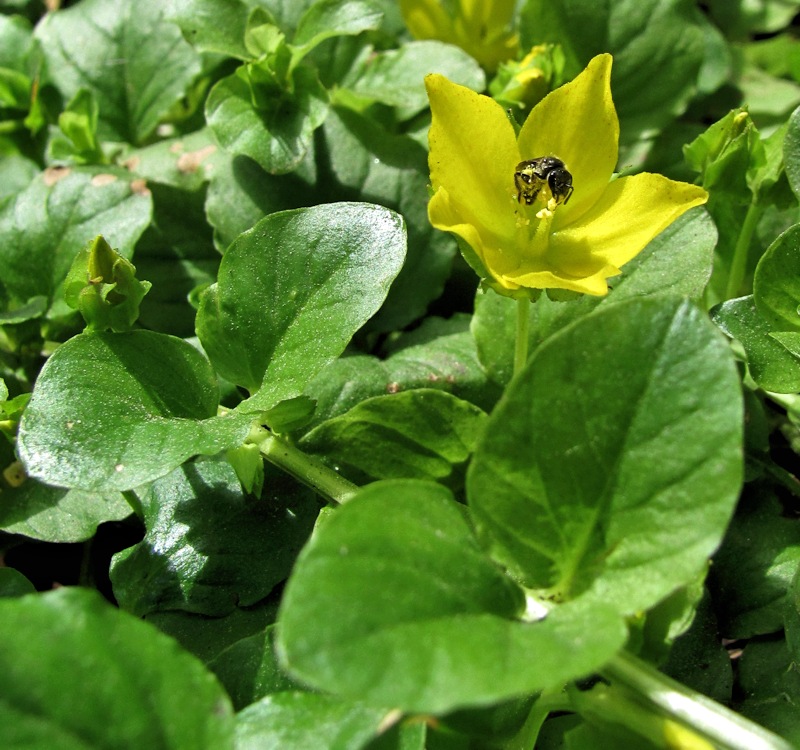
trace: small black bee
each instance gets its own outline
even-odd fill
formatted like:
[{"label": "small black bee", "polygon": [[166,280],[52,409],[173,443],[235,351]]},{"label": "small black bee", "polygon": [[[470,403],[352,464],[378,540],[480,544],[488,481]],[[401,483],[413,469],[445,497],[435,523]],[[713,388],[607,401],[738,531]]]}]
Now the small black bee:
[{"label": "small black bee", "polygon": [[520,162],[517,166],[514,176],[518,202],[528,205],[532,204],[545,184],[549,187],[551,194],[556,203],[567,203],[573,192],[572,177],[571,173],[567,170],[563,161],[553,156],[546,156]]}]

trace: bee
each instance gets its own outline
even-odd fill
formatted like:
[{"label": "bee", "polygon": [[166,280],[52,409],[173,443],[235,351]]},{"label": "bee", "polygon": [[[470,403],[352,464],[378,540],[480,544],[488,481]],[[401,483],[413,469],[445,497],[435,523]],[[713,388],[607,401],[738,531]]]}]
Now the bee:
[{"label": "bee", "polygon": [[572,175],[567,169],[563,161],[553,156],[545,156],[523,161],[517,165],[514,177],[518,202],[528,205],[532,204],[546,183],[556,204],[567,203],[573,192]]}]

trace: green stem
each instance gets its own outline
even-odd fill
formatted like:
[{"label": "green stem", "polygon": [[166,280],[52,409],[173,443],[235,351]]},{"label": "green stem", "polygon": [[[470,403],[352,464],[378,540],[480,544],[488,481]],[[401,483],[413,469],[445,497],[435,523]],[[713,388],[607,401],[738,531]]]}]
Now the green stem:
[{"label": "green stem", "polygon": [[522,370],[526,363],[528,351],[529,329],[530,299],[526,298],[519,298],[517,302],[516,329],[515,345],[514,368],[513,373],[515,377]]},{"label": "green stem", "polygon": [[[711,743],[719,750],[792,750],[792,746],[783,739],[712,700],[673,680],[633,655],[622,651],[601,671],[602,675],[612,683],[629,689],[638,699],[672,720],[670,726],[680,725]],[[667,736],[667,747],[674,746]]]},{"label": "green stem", "polygon": [[734,298],[740,294],[746,271],[747,260],[752,237],[761,213],[755,202],[751,202],[748,208],[734,251],[726,289],[726,299]]},{"label": "green stem", "polygon": [[280,468],[319,494],[329,502],[339,504],[346,502],[358,491],[359,487],[341,476],[317,459],[304,453],[296,447],[266,430],[260,428],[251,434],[249,441],[257,445],[261,453],[267,461]]}]

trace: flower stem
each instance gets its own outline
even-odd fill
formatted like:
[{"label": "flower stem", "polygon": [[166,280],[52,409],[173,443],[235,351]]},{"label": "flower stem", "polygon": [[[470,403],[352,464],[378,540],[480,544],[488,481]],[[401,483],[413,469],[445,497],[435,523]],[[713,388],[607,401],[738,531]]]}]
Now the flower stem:
[{"label": "flower stem", "polygon": [[251,433],[249,441],[257,445],[264,458],[315,491],[329,502],[336,504],[344,503],[356,493],[359,488],[317,459],[304,453],[293,445],[261,427]]},{"label": "flower stem", "polygon": [[726,299],[734,298],[740,294],[746,271],[746,266],[751,242],[761,211],[753,200],[749,206],[737,240],[726,286]]},{"label": "flower stem", "polygon": [[523,368],[527,360],[528,350],[530,302],[529,298],[519,298],[517,302],[516,329],[514,365],[513,373],[515,377]]},{"label": "flower stem", "polygon": [[[711,699],[673,680],[628,652],[621,651],[600,673],[614,685],[618,685],[633,691],[637,699],[667,717],[669,727],[680,726],[703,739],[719,750],[791,750],[792,746],[783,739],[719,704]],[[698,742],[697,747],[704,746]]]}]

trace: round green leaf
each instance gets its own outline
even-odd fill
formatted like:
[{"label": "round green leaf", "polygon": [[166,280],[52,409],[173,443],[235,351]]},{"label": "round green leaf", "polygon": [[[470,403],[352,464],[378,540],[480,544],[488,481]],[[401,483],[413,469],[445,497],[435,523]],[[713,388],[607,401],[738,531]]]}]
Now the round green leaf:
[{"label": "round green leaf", "polygon": [[128,259],[132,254],[135,243],[150,222],[152,208],[150,194],[136,190],[130,174],[122,170],[53,168],[44,172],[24,190],[0,209],[0,279],[12,300],[22,303],[37,295],[42,295],[52,300],[65,277],[76,255],[88,241],[102,234],[112,247]]},{"label": "round green leaf", "polygon": [[198,335],[221,376],[256,393],[241,408],[254,411],[269,409],[280,401],[300,395],[309,381],[326,365],[340,355],[353,335],[378,310],[405,258],[405,232],[402,218],[393,211],[369,204],[339,203],[271,214],[238,238],[223,257],[217,282],[202,295],[197,322]]},{"label": "round green leaf", "polygon": [[[450,479],[460,465],[465,464],[485,423],[486,414],[477,407],[442,391],[427,389],[418,389],[391,395],[380,396],[363,401],[345,414],[325,422],[306,435],[299,444],[303,450],[321,455],[353,481],[398,478],[412,478],[444,481]],[[376,445],[383,446],[379,452]]]},{"label": "round green leaf", "polygon": [[57,748],[61,750],[137,747],[165,750],[224,750],[232,747],[233,722],[229,700],[213,675],[172,640],[146,624],[114,608],[95,593],[75,588],[64,588],[47,594],[0,600],[0,668],[5,676],[0,691],[0,744],[7,748]]},{"label": "round green leaf", "polygon": [[278,653],[290,673],[307,683],[343,697],[407,711],[438,713],[469,705],[481,705],[560,684],[588,673],[609,659],[623,644],[627,633],[621,618],[601,604],[588,609],[571,604],[555,608],[537,622],[520,621],[524,611],[523,593],[480,549],[465,511],[441,485],[421,481],[397,480],[370,484],[321,524],[299,559],[285,591],[278,623]]},{"label": "round green leaf", "polygon": [[674,589],[692,580],[719,544],[738,497],[742,474],[742,409],[739,378],[728,345],[701,312],[686,302],[656,298],[633,300],[598,311],[550,338],[534,355],[491,416],[468,473],[467,490],[479,535],[492,555],[527,586],[560,600],[584,597],[613,604],[625,616],[654,605]]},{"label": "round green leaf", "polygon": [[287,578],[298,552],[310,534],[320,506],[313,493],[274,471],[267,476],[267,494],[262,497],[245,496],[232,466],[225,460],[203,460],[186,464],[153,483],[141,499],[147,532],[142,542],[119,553],[114,557],[111,573],[115,596],[122,607],[140,616],[156,611],[177,609],[212,616],[228,615],[237,606],[251,606],[267,596],[276,585]]},{"label": "round green leaf", "polygon": [[753,282],[753,297],[757,310],[770,324],[776,330],[800,331],[800,224],[796,224],[785,231],[772,243],[758,262]]},{"label": "round green leaf", "polygon": [[365,747],[369,741],[379,733],[382,722],[390,715],[388,710],[342,701],[329,696],[300,692],[279,692],[247,707],[237,715],[236,738],[236,750],[340,750],[345,748],[355,750]]},{"label": "round green leaf", "polygon": [[66,99],[70,99],[82,88],[92,91],[100,104],[99,136],[107,140],[141,143],[152,132],[171,107],[184,95],[191,82],[201,72],[199,56],[182,37],[179,28],[165,19],[165,4],[157,0],[83,0],[69,8],[47,14],[35,32],[47,63],[47,73]]},{"label": "round green leaf", "polygon": [[300,66],[293,73],[293,92],[276,99],[271,110],[260,110],[254,106],[250,87],[240,71],[220,80],[210,91],[205,106],[206,120],[222,146],[230,152],[249,156],[268,172],[275,174],[290,172],[300,163],[311,145],[314,131],[324,121],[328,108],[328,96],[313,70]]},{"label": "round green leaf", "polygon": [[78,335],[59,347],[42,369],[19,427],[18,452],[28,474],[54,486],[94,490],[127,490],[166,474],[193,455],[216,453],[242,443],[249,429],[249,418],[232,414],[217,417],[218,389],[214,372],[201,353],[183,340],[157,333],[142,330],[119,334],[107,333]]}]

